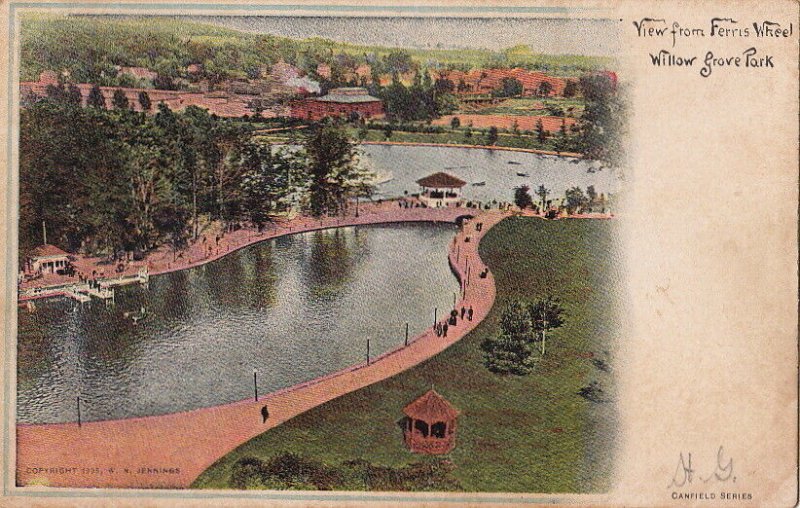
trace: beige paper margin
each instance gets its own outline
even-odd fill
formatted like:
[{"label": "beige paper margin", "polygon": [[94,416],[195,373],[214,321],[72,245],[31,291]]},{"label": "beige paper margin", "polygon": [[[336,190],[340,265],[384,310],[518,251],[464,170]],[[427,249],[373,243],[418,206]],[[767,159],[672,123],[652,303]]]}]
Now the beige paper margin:
[{"label": "beige paper margin", "polygon": [[[622,444],[615,463],[616,488],[607,495],[476,495],[502,507],[533,500],[585,505],[647,506],[725,505],[793,506],[797,498],[797,390],[798,34],[798,2],[784,0],[765,3],[756,1],[648,2],[468,2],[470,6],[564,5],[612,9],[610,16],[623,19],[620,78],[631,90],[629,193],[623,216],[629,330],[618,352]],[[733,72],[716,68],[708,79],[680,69],[654,69],[646,54],[671,47],[665,41],[637,39],[632,22],[647,16],[707,29],[711,17],[732,17],[746,23],[766,19],[794,24],[794,37],[788,40],[721,39],[682,40],[674,53],[703,56],[707,50],[720,55],[736,55],[751,45],[774,56],[777,68],[762,72]],[[297,493],[297,500],[238,497],[233,492],[202,500],[205,491],[178,491],[168,497],[148,497],[161,492],[53,489],[81,493],[81,497],[3,497],[0,505],[73,506],[131,506],[175,504],[190,505],[348,506],[390,503],[391,496],[368,493],[358,497],[333,493],[334,501],[323,501],[311,493]],[[735,463],[738,483],[728,491],[752,493],[749,502],[672,500],[668,487],[680,453],[692,452],[698,474],[713,466],[719,445]],[[4,205],[1,231],[4,247],[16,241],[14,203],[6,203],[9,169],[4,161],[0,189]],[[16,165],[16,132],[8,132],[8,98],[3,86],[0,107],[4,125],[0,156]],[[13,312],[14,270],[2,270],[0,281],[7,290],[0,301],[4,313]],[[465,496],[402,494],[422,506],[450,506],[462,504],[445,500]],[[15,249],[2,248],[3,267],[15,264]],[[14,319],[5,322],[4,337],[15,337]],[[8,24],[2,24],[3,51],[8,54]],[[0,75],[9,76],[8,58],[0,58]],[[15,401],[3,399],[3,422]],[[689,491],[720,492],[718,486]],[[13,464],[4,464],[5,468],[13,482]],[[10,3],[0,4],[7,21]],[[310,5],[324,2],[269,2]],[[14,362],[14,347],[3,362]],[[425,5],[458,5],[454,1]],[[404,0],[393,5],[414,5]],[[346,6],[353,2],[327,2]]]}]

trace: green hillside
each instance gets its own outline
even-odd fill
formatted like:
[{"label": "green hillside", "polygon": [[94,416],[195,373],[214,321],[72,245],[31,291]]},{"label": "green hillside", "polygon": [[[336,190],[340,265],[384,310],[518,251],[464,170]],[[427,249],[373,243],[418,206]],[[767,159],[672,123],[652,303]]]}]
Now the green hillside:
[{"label": "green hillside", "polygon": [[[320,61],[350,69],[369,60],[381,72],[391,72],[391,54],[401,51],[409,55],[415,66],[441,66],[467,69],[475,67],[519,66],[547,71],[553,74],[574,76],[586,71],[609,67],[613,62],[608,58],[571,55],[544,55],[535,53],[528,46],[519,46],[500,52],[477,49],[472,50],[410,49],[356,45],[316,38],[296,39],[239,31],[214,25],[183,20],[173,17],[75,16],[24,14],[21,24],[21,80],[35,80],[42,70],[69,70],[72,81],[96,83],[109,86],[137,86],[128,76],[117,76],[116,66],[140,66],[155,70],[169,81],[208,79],[216,82],[231,78],[256,77],[260,67],[282,59],[307,71],[313,71]],[[188,76],[186,66],[193,63],[202,63],[204,68],[200,75]]]}]

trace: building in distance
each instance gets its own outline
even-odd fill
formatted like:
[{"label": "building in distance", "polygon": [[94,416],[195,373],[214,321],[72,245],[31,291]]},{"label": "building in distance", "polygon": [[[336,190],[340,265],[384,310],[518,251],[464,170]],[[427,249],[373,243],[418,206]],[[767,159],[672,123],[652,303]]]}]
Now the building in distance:
[{"label": "building in distance", "polygon": [[312,121],[316,121],[326,117],[336,117],[351,118],[355,116],[365,119],[383,117],[384,113],[383,105],[381,100],[368,94],[366,89],[359,87],[332,88],[325,96],[292,101],[290,107],[292,117]]}]

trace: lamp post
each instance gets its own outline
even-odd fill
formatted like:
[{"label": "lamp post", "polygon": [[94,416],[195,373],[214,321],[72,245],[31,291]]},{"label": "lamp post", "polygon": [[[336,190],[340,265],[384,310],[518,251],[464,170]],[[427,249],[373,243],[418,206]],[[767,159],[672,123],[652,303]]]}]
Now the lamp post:
[{"label": "lamp post", "polygon": [[81,414],[80,397],[77,397],[77,404],[78,422],[78,426],[81,427]]},{"label": "lamp post", "polygon": [[405,346],[408,346],[409,332],[409,323],[406,323],[405,326]]},{"label": "lamp post", "polygon": [[257,371],[255,368],[253,371],[254,395],[255,402],[256,401],[258,401],[258,396],[257,375]]},{"label": "lamp post", "polygon": [[367,343],[366,360],[367,365],[371,364],[370,363],[370,339],[367,339]]}]

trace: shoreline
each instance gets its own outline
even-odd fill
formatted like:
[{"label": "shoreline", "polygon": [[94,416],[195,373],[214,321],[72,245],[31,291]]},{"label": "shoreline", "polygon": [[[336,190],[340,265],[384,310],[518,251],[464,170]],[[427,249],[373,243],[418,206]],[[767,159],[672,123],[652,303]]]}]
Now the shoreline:
[{"label": "shoreline", "polygon": [[[140,268],[148,267],[148,276],[161,275],[198,267],[217,260],[246,247],[287,235],[342,227],[409,222],[452,222],[449,212],[441,213],[441,209],[397,209],[396,204],[400,198],[384,200],[382,205],[368,203],[362,204],[360,216],[328,217],[319,219],[303,216],[299,216],[282,223],[274,223],[259,233],[246,228],[226,233],[221,238],[221,245],[212,254],[205,250],[205,244],[197,240],[180,252],[188,254],[188,261],[165,261],[173,252],[163,249],[151,252],[144,260],[131,262],[123,272],[97,278],[100,280],[136,274]],[[53,297],[66,296],[66,291],[43,294],[23,295],[18,292],[17,303]],[[76,280],[61,278],[51,284],[27,286],[26,291],[39,287],[43,289],[81,284]],[[103,258],[83,258],[79,263],[100,267]],[[449,209],[463,211],[458,215],[474,215],[480,211],[473,208],[460,207]],[[432,214],[419,214],[419,210],[440,210]],[[393,212],[401,211],[400,216]],[[109,262],[103,266],[112,266]]]},{"label": "shoreline", "polygon": [[[325,402],[400,373],[443,351],[474,329],[488,314],[494,303],[495,291],[493,275],[472,280],[471,269],[484,266],[478,253],[479,240],[491,227],[512,214],[495,210],[480,212],[462,208],[444,209],[410,209],[414,211],[427,211],[428,218],[411,217],[405,222],[455,222],[460,216],[472,214],[485,224],[480,234],[467,222],[448,246],[448,263],[463,289],[456,306],[473,306],[475,314],[473,321],[461,321],[446,339],[436,336],[431,327],[414,337],[407,345],[399,346],[372,359],[326,375],[261,396],[258,401],[247,399],[220,405],[164,415],[87,422],[79,426],[75,423],[17,424],[17,480],[19,485],[45,484],[52,486],[75,487],[186,488],[208,467],[225,454],[255,436]],[[49,474],[36,468],[42,462],[56,468],[67,467],[75,463],[104,465],[119,473],[100,475],[85,473],[71,475]],[[159,464],[175,468],[178,472],[130,476],[118,472],[138,468],[143,464]],[[262,423],[259,411],[264,404],[269,404],[270,416],[266,424]],[[56,441],[66,445],[56,449],[49,444]],[[321,229],[321,224],[301,231]],[[472,236],[472,241],[464,242],[465,236]],[[154,445],[142,448],[143,441]]]},{"label": "shoreline", "polygon": [[504,151],[527,153],[532,153],[541,155],[581,159],[583,159],[583,154],[572,152],[558,152],[545,150],[485,145],[455,144],[420,142],[404,142],[382,141],[361,141],[357,144],[367,145],[410,146],[434,147],[465,148]]},{"label": "shoreline", "polygon": [[[267,241],[289,235],[345,227],[399,223],[428,222],[455,222],[449,218],[449,213],[439,213],[435,218],[429,218],[426,214],[414,213],[414,211],[427,210],[440,211],[445,210],[458,211],[458,215],[476,215],[486,211],[481,209],[461,207],[454,207],[443,209],[402,209],[400,218],[390,212],[397,211],[393,206],[389,211],[372,210],[369,205],[363,205],[366,209],[357,217],[352,216],[317,219],[306,217],[292,219],[282,225],[256,233],[248,229],[242,229],[226,234],[226,249],[196,259],[187,263],[177,263],[173,266],[148,269],[149,276],[157,276],[200,267],[223,258],[242,249]],[[62,281],[56,284],[37,286],[45,290],[49,288],[54,290],[43,294],[21,295],[18,291],[17,302],[18,306],[26,302],[58,297],[69,297],[66,289],[59,291],[54,288],[80,284],[74,281]],[[580,219],[598,219],[605,220],[617,218],[612,214],[576,214],[548,220]],[[131,268],[119,275],[131,275],[144,266],[151,266],[148,259],[140,262],[132,263]],[[517,212],[521,215],[542,218],[542,216],[525,211]],[[396,203],[399,198],[384,201],[384,206]],[[168,254],[162,251],[157,251],[152,256]],[[377,214],[386,214],[392,217],[373,217]],[[197,242],[186,249],[188,251],[197,246]]]}]

